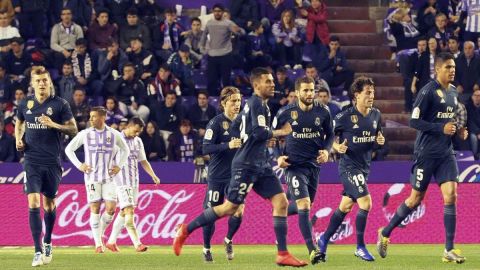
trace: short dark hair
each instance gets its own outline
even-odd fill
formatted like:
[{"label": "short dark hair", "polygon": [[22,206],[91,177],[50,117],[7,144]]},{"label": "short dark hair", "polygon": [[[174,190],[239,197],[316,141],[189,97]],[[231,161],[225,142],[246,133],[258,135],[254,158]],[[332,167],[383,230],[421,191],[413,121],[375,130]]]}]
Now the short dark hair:
[{"label": "short dark hair", "polygon": [[417,38],[417,43],[420,41],[427,41],[427,37],[425,36],[421,36]]},{"label": "short dark hair", "polygon": [[80,46],[82,45],[87,47],[88,46],[88,42],[86,38],[80,38],[75,41],[75,46]]},{"label": "short dark hair", "polygon": [[176,92],[172,90],[166,92],[165,97],[169,95],[175,95],[173,96],[177,97]]},{"label": "short dark hair", "polygon": [[328,96],[330,96],[330,91],[326,88],[322,86],[322,87],[319,88],[317,92],[318,93],[324,92],[327,93]]},{"label": "short dark hair", "polygon": [[197,97],[198,99],[199,95],[205,95],[208,99],[209,95],[208,92],[205,90],[199,90],[197,93]]},{"label": "short dark hair", "polygon": [[439,17],[443,16],[447,17],[446,14],[440,12],[435,15],[435,19]]},{"label": "short dark hair", "polygon": [[375,86],[375,85],[372,78],[364,76],[359,76],[361,77],[356,78],[352,84],[350,88],[350,98],[354,101],[355,93],[359,93],[362,92],[365,86]]},{"label": "short dark hair", "polygon": [[107,112],[108,111],[104,108],[106,107],[100,106],[96,106],[91,108],[91,112],[96,112],[101,116],[106,116]]},{"label": "short dark hair", "polygon": [[140,36],[134,36],[130,38],[129,42],[136,41],[134,40],[140,41],[143,45],[143,42]]},{"label": "short dark hair", "polygon": [[191,19],[191,23],[193,23],[195,21],[199,22],[201,25],[201,20],[197,17],[195,17]]},{"label": "short dark hair", "polygon": [[105,8],[99,8],[97,11],[97,18],[100,14],[105,13],[108,15],[109,15],[109,10]]},{"label": "short dark hair", "polygon": [[129,15],[138,16],[138,10],[135,8],[130,8],[127,12],[127,16]]},{"label": "short dark hair", "polygon": [[180,126],[187,126],[192,127],[191,121],[187,119],[182,119],[180,122]]},{"label": "short dark hair", "polygon": [[73,13],[72,9],[68,7],[64,7],[61,9],[61,13],[63,13],[63,11],[71,11],[69,12]]},{"label": "short dark hair", "polygon": [[283,67],[285,66],[281,66],[277,68],[276,73],[287,73],[287,68]]},{"label": "short dark hair", "polygon": [[159,67],[159,70],[162,69],[166,71],[171,71],[171,69],[169,65],[165,63],[163,64]]},{"label": "short dark hair", "polygon": [[10,43],[17,43],[21,45],[24,44],[24,39],[20,37],[15,37],[11,39],[10,38]]},{"label": "short dark hair", "polygon": [[311,78],[306,76],[302,76],[302,77],[297,78],[295,82],[295,90],[300,90],[301,86],[301,84],[307,84],[314,83],[314,80]]},{"label": "short dark hair", "polygon": [[455,40],[458,44],[458,40],[459,41],[457,37],[453,35],[452,35],[450,36],[449,36],[448,40]]},{"label": "short dark hair", "polygon": [[136,116],[135,116],[131,118],[130,119],[128,122],[129,125],[138,125],[142,128],[146,127],[145,126],[145,122],[140,118]]},{"label": "short dark hair", "polygon": [[70,59],[68,59],[64,61],[62,65],[62,69],[63,67],[63,66],[67,65],[68,66],[73,66],[73,64]]},{"label": "short dark hair", "polygon": [[225,10],[225,8],[222,4],[218,3],[214,4],[212,7],[212,11],[215,9],[219,9],[223,11]]},{"label": "short dark hair", "polygon": [[250,27],[251,32],[252,31],[255,31],[261,27],[262,25],[262,23],[258,21],[253,21]]},{"label": "short dark hair", "polygon": [[126,68],[126,67],[130,67],[134,69],[135,71],[135,65],[133,63],[129,62],[125,63],[122,69],[122,70]]},{"label": "short dark hair", "polygon": [[308,63],[305,68],[305,70],[311,68],[315,68],[316,70],[316,68],[312,63]]},{"label": "short dark hair", "polygon": [[340,42],[340,38],[338,36],[334,35],[330,36],[330,41],[336,42]]},{"label": "short dark hair", "polygon": [[176,11],[172,8],[166,8],[164,12],[166,14],[176,14]]},{"label": "short dark hair", "polygon": [[256,67],[258,68],[255,68],[251,71],[250,80],[252,84],[256,81],[262,77],[262,75],[266,75],[271,74],[270,70],[266,68],[260,67]]},{"label": "short dark hair", "polygon": [[435,66],[443,64],[445,61],[450,60],[455,60],[454,55],[448,52],[442,52],[438,54],[437,54],[435,58]]}]

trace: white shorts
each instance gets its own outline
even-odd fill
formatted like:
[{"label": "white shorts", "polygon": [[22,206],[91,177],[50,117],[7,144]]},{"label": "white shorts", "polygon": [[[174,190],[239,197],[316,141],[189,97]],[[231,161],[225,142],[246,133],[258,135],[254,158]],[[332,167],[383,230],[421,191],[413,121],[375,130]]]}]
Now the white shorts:
[{"label": "white shorts", "polygon": [[111,201],[116,202],[117,198],[116,191],[115,186],[116,188],[114,181],[109,181],[111,182],[103,183],[96,183],[98,182],[90,183],[85,183],[87,194],[87,199],[88,203],[101,202],[102,200],[105,201]]},{"label": "white shorts", "polygon": [[138,196],[139,190],[138,186],[136,187],[129,186],[125,185],[126,186],[117,186],[116,190],[118,197],[118,201],[120,209],[123,209],[129,206],[136,206],[138,201]]}]

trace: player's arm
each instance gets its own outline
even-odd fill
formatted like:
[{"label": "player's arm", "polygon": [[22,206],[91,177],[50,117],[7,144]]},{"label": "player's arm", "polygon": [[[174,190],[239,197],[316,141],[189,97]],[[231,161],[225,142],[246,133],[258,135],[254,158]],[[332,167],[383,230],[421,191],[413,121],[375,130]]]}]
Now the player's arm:
[{"label": "player's arm", "polygon": [[[254,139],[260,141],[265,141],[273,137],[273,133],[267,124],[266,120],[266,116],[262,113],[262,106],[260,102],[252,102],[252,107],[251,105],[250,111],[252,130],[251,134]],[[246,127],[246,123],[244,122],[242,126],[244,130]],[[246,116],[242,116],[242,120],[244,120]]]},{"label": "player's arm", "polygon": [[287,115],[286,110],[280,110],[277,114],[272,123],[273,132],[272,133],[273,137],[278,138],[276,137],[281,137],[289,135],[292,131],[292,129],[287,117],[285,116]]},{"label": "player's arm", "polygon": [[336,152],[342,154],[346,153],[346,152],[348,148],[347,143],[347,139],[344,139],[342,143],[340,143],[340,137],[341,137],[344,130],[343,118],[344,119],[346,114],[344,113],[338,113],[333,122],[333,131],[335,135],[333,136],[335,137],[333,142],[332,147]]},{"label": "player's arm", "polygon": [[118,170],[124,166],[125,166],[128,160],[128,157],[130,153],[130,151],[127,144],[118,131],[114,130],[114,133],[113,131],[115,138],[116,146],[118,146],[120,151],[118,154],[120,158],[118,164],[118,166],[114,166],[114,167],[118,167]]},{"label": "player's arm", "polygon": [[144,169],[146,173],[150,175],[152,179],[155,184],[159,184],[160,182],[160,180],[158,176],[156,175],[146,157],[146,154],[144,148],[143,142],[140,140],[139,139],[140,146],[139,159],[143,169]]},{"label": "player's arm", "polygon": [[377,122],[376,139],[376,143],[374,146],[374,150],[381,148],[382,148],[385,143],[385,138],[383,135],[383,130],[381,126],[381,117],[379,112],[379,116]]},{"label": "player's arm", "polygon": [[438,134],[444,134],[444,128],[445,124],[441,123],[432,123],[427,121],[423,119],[425,117],[425,113],[430,110],[432,96],[430,90],[424,88],[419,94],[413,105],[413,109],[412,114],[410,120],[410,127],[420,131],[433,133]]},{"label": "player's arm", "polygon": [[74,137],[78,132],[78,130],[75,119],[74,119],[70,106],[67,101],[63,100],[62,99],[63,102],[62,107],[60,112],[61,120],[62,118],[61,124],[55,122],[48,116],[42,114],[42,115],[39,119],[40,123],[45,125],[48,127],[56,129],[65,134],[71,137]]},{"label": "player's arm", "polygon": [[219,135],[221,135],[221,131],[219,129],[217,124],[216,126],[212,119],[207,125],[205,134],[202,145],[202,149],[203,155],[207,155],[222,152],[229,149],[235,149],[241,147],[241,139],[232,137],[231,141],[227,143],[223,142],[219,142]]},{"label": "player's arm", "polygon": [[73,163],[76,168],[83,172],[87,173],[91,170],[90,169],[89,165],[84,163],[80,162],[75,153],[76,150],[83,145],[84,138],[86,133],[82,131],[75,136],[66,147],[65,149],[65,153],[70,161]]},{"label": "player's arm", "polygon": [[324,149],[328,151],[332,148],[332,143],[333,145],[335,135],[334,134],[334,130],[332,118],[330,112],[328,112],[328,116],[323,122],[322,127],[325,133],[324,145],[325,145]]},{"label": "player's arm", "polygon": [[23,120],[17,119],[15,126],[15,132],[16,144],[16,148],[18,151],[22,151],[25,149],[25,145],[23,141],[23,137],[25,132],[25,121]]}]

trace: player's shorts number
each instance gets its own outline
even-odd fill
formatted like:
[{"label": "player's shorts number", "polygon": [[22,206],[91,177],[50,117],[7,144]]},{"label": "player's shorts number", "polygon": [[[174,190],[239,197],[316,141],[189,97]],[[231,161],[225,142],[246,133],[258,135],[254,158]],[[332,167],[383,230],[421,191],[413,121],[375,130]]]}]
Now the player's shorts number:
[{"label": "player's shorts number", "polygon": [[253,183],[252,183],[249,185],[246,184],[248,183],[241,183],[239,189],[238,193],[241,195],[244,195],[248,193],[251,189],[253,187]]},{"label": "player's shorts number", "polygon": [[293,176],[290,180],[293,188],[295,188],[295,189],[299,187],[300,184],[299,181],[296,176]]},{"label": "player's shorts number", "polygon": [[90,186],[90,190],[93,192],[95,192],[95,184],[91,184]]},{"label": "player's shorts number", "polygon": [[218,191],[214,191],[210,190],[208,192],[209,201],[212,202],[217,202],[219,201],[219,197],[220,195]]},{"label": "player's shorts number", "polygon": [[365,179],[363,175],[364,174],[357,174],[359,175],[354,175],[353,178],[354,181],[356,186],[366,185],[365,184]]},{"label": "player's shorts number", "polygon": [[421,169],[417,169],[416,172],[416,177],[417,181],[422,181],[423,179],[423,171],[425,170]]}]

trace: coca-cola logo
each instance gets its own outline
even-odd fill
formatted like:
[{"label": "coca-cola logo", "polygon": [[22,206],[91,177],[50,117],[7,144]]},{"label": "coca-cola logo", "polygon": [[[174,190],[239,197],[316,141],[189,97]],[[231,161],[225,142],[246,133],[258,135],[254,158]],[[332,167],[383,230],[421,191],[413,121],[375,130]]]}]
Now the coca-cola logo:
[{"label": "coca-cola logo", "polygon": [[[404,189],[406,185],[404,184],[393,184],[388,190],[386,194],[384,195],[384,199],[382,205],[382,209],[385,217],[388,222],[392,219],[396,212],[398,205],[403,202],[408,195],[408,190]],[[422,202],[419,206],[406,217],[401,223],[398,227],[404,227],[419,220],[425,216],[426,210],[426,205]]]},{"label": "coca-cola logo", "polygon": [[[140,191],[136,211],[146,213],[141,215],[135,214],[135,219],[140,237],[147,235],[156,239],[158,238],[169,239],[174,237],[176,225],[184,222],[188,214],[179,211],[179,207],[187,202],[194,196],[195,192],[188,193],[186,190],[181,189],[172,194],[160,189],[155,190],[144,190]],[[57,214],[58,225],[51,239],[59,239],[82,236],[92,238],[89,222],[90,213],[88,203],[86,201],[80,201],[79,190],[70,189],[63,192],[57,199],[57,209],[61,210]],[[127,237],[127,234],[121,234],[119,238]],[[160,208],[155,206],[162,206]]]},{"label": "coca-cola logo", "polygon": [[470,182],[468,183],[476,182],[480,182],[480,164],[473,164],[465,169],[459,176],[459,182]]}]

